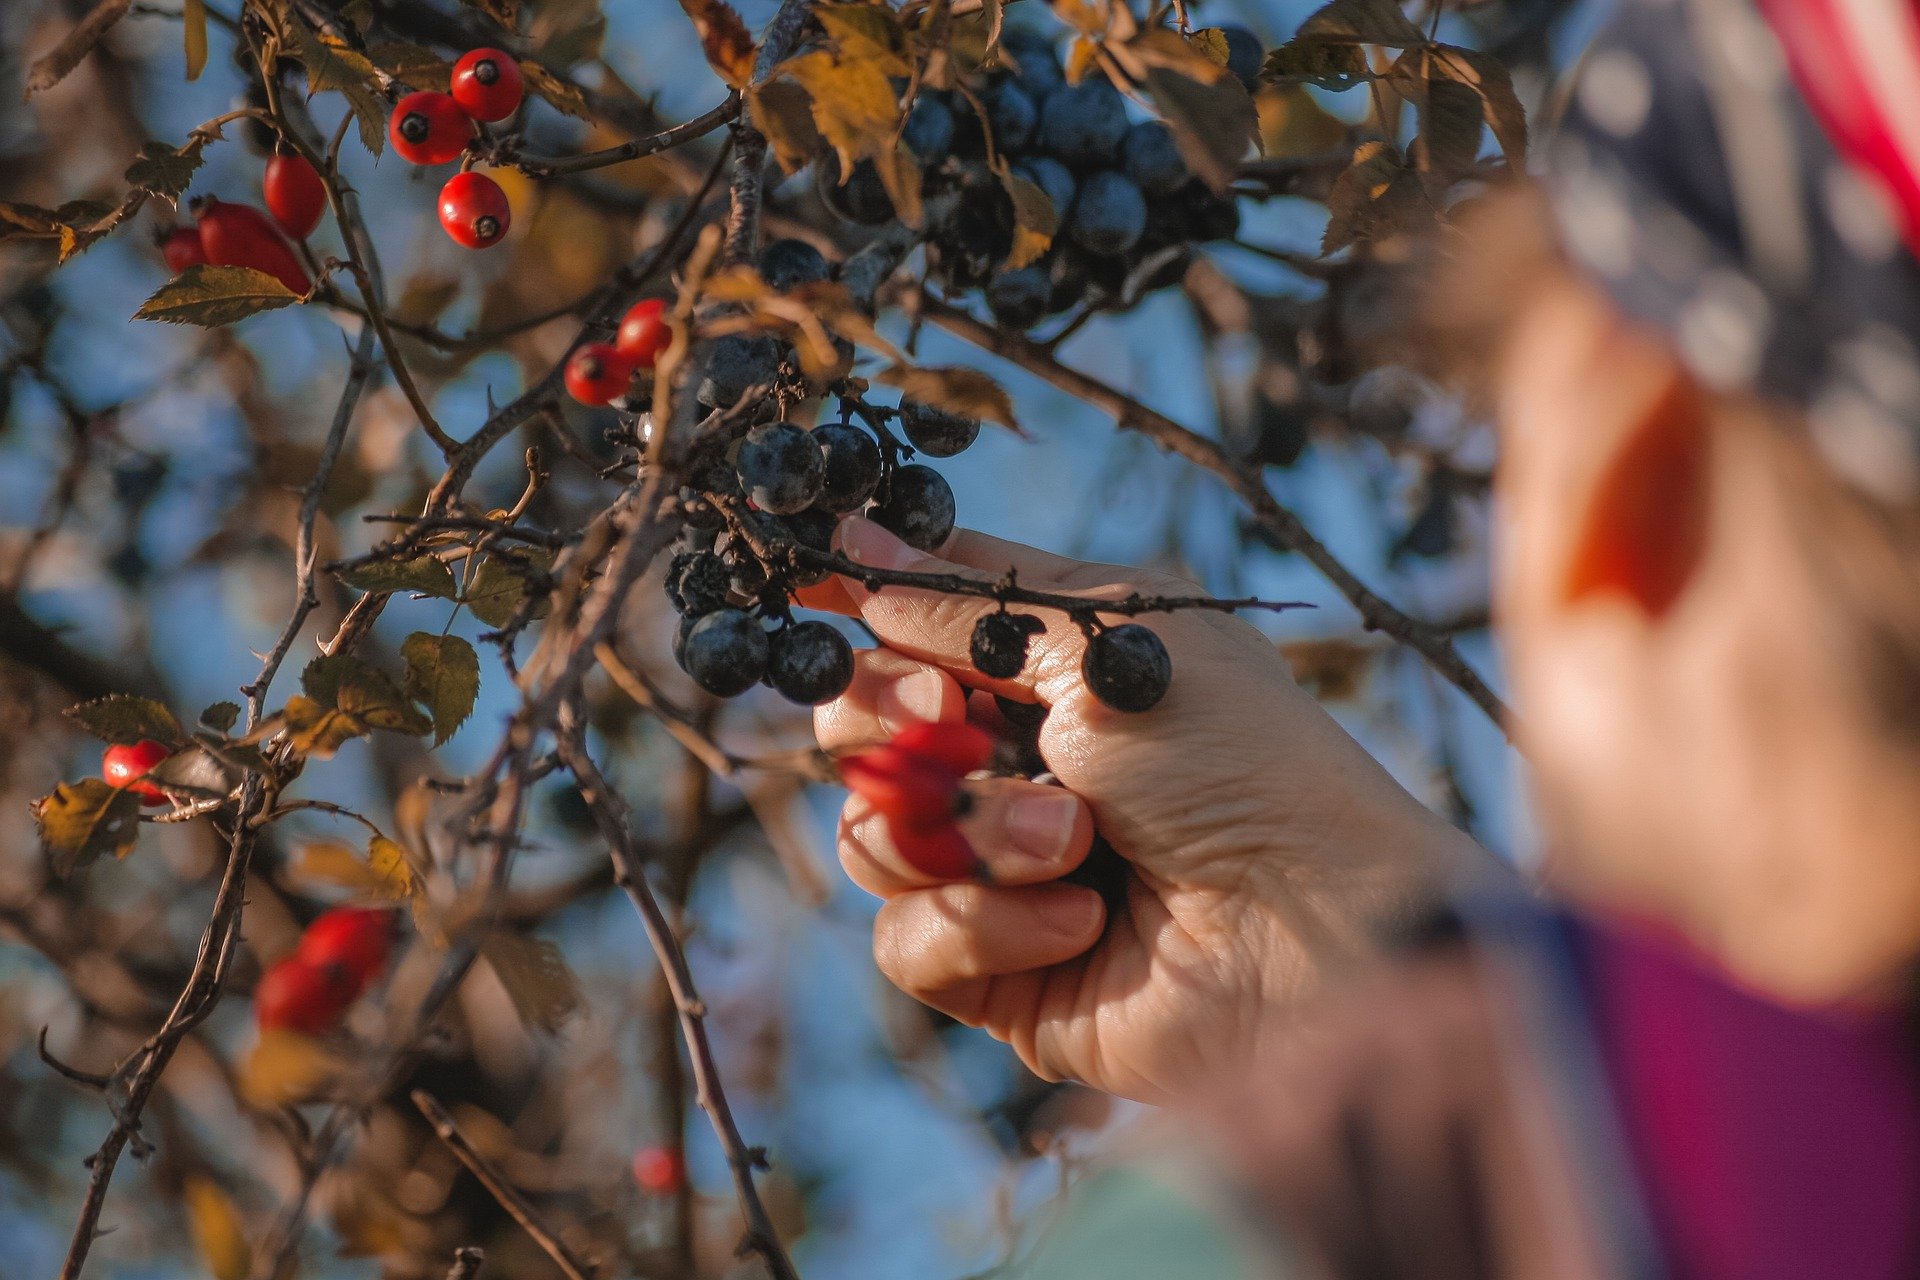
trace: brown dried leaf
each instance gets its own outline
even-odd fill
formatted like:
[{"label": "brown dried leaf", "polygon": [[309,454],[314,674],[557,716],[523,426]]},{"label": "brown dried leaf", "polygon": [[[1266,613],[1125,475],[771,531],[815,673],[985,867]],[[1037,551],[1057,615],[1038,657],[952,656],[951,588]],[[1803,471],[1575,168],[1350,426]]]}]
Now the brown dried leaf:
[{"label": "brown dried leaf", "polygon": [[435,748],[447,741],[471,714],[480,685],[480,671],[477,655],[471,644],[459,636],[414,632],[403,641],[402,654],[407,666],[407,694],[427,708],[432,718]]},{"label": "brown dried leaf", "polygon": [[681,6],[695,27],[710,66],[727,83],[735,89],[743,89],[751,83],[754,58],[754,42],[741,17],[725,0],[681,0]]},{"label": "brown dried leaf", "polygon": [[918,162],[903,144],[897,144],[890,148],[884,147],[873,156],[877,171],[893,205],[897,221],[912,229],[922,229],[924,225],[924,211],[922,201],[922,172]]},{"label": "brown dried leaf", "polygon": [[63,878],[107,853],[120,858],[130,851],[137,838],[140,801],[132,792],[115,788],[99,778],[87,778],[75,783],[63,783],[34,803],[33,811],[42,846],[52,859],[54,873]]},{"label": "brown dried leaf", "polygon": [[184,733],[170,709],[156,700],[128,695],[115,694],[81,703],[66,709],[65,714],[86,731],[108,743],[130,745],[148,738],[166,744],[178,742]]},{"label": "brown dried leaf", "polygon": [[813,11],[843,61],[868,61],[885,75],[909,76],[913,68],[903,53],[905,40],[895,10],[882,6],[855,3],[851,4],[817,4]]},{"label": "brown dried leaf", "polygon": [[489,932],[480,946],[481,954],[500,980],[525,1025],[553,1034],[580,1005],[579,981],[556,945],[549,940],[503,930]]},{"label": "brown dried leaf", "polygon": [[1308,17],[1293,38],[1297,41],[1376,44],[1391,47],[1410,47],[1427,43],[1424,33],[1406,17],[1396,0],[1333,0]]},{"label": "brown dried leaf", "polygon": [[776,159],[785,173],[794,173],[817,158],[826,145],[814,123],[810,96],[800,84],[786,79],[774,79],[747,90],[746,105],[750,120],[768,140]]},{"label": "brown dried leaf", "polygon": [[1009,395],[993,378],[978,370],[961,366],[929,367],[910,367],[897,365],[880,373],[876,381],[901,389],[905,397],[960,415],[1001,424],[1019,432],[1019,426]]},{"label": "brown dried leaf", "polygon": [[1146,86],[1189,166],[1216,194],[1226,194],[1249,150],[1258,144],[1259,120],[1251,98],[1235,76],[1221,75],[1209,84],[1157,65],[1147,70]]},{"label": "brown dried leaf", "polygon": [[1013,245],[1004,265],[1007,270],[1015,270],[1039,260],[1052,244],[1065,211],[1055,209],[1050,199],[1038,185],[1014,173],[1004,163],[997,176],[1012,202],[1015,222]]},{"label": "brown dried leaf", "polygon": [[561,79],[539,63],[530,59],[522,59],[520,65],[525,83],[533,93],[564,114],[578,119],[592,119],[592,111],[584,93],[572,84]]},{"label": "brown dried leaf", "polygon": [[1376,140],[1364,143],[1355,150],[1352,164],[1335,179],[1326,201],[1330,217],[1322,242],[1322,253],[1330,253],[1355,242],[1375,239],[1398,227],[1409,210],[1421,198],[1418,178],[1404,165],[1397,151],[1388,143]]},{"label": "brown dried leaf", "polygon": [[1431,49],[1430,80],[1444,78],[1470,87],[1480,96],[1486,122],[1491,128],[1510,166],[1517,170],[1524,167],[1528,142],[1528,127],[1525,111],[1514,90],[1508,69],[1495,56],[1479,51],[1441,45]]},{"label": "brown dried leaf", "polygon": [[[427,47],[406,42],[389,41],[370,44],[365,53],[371,62],[392,79],[415,89],[430,89],[446,93],[450,84],[452,64]],[[527,64],[523,63],[523,76],[527,74]]]},{"label": "brown dried leaf", "polygon": [[83,19],[72,27],[53,49],[35,61],[28,70],[23,99],[55,86],[74,70],[130,8],[131,0],[100,0]]},{"label": "brown dried leaf", "polygon": [[184,146],[177,149],[159,141],[150,141],[143,146],[139,156],[125,171],[125,179],[133,187],[177,207],[178,197],[185,191],[202,162],[202,153],[207,140],[202,136],[197,135]]},{"label": "brown dried leaf", "polygon": [[1294,40],[1272,50],[1263,62],[1262,75],[1266,81],[1283,84],[1307,83],[1333,91],[1341,91],[1358,86],[1374,77],[1364,50],[1358,44],[1339,44]]},{"label": "brown dried leaf", "polygon": [[312,1101],[348,1070],[348,1064],[325,1048],[319,1040],[294,1031],[277,1028],[265,1030],[240,1067],[239,1078],[242,1097],[255,1107],[269,1109]]}]

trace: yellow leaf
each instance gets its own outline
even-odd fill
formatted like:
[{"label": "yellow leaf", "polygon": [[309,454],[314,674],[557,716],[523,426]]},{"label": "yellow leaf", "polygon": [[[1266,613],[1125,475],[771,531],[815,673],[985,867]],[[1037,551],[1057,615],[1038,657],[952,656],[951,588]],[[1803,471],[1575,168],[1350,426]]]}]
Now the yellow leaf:
[{"label": "yellow leaf", "polygon": [[182,1198],[193,1239],[214,1280],[244,1280],[251,1268],[251,1252],[237,1211],[231,1199],[215,1182],[204,1176],[195,1175],[187,1177],[182,1188]]},{"label": "yellow leaf", "polygon": [[887,75],[872,63],[843,60],[824,50],[815,50],[783,63],[783,72],[805,88],[811,99],[815,127],[840,156],[843,178],[861,160],[876,156],[891,145],[899,120],[898,105]]},{"label": "yellow leaf", "polygon": [[184,44],[186,68],[186,78],[190,81],[197,80],[204,68],[208,55],[207,18],[204,0],[184,0],[182,15],[184,31]]},{"label": "yellow leaf", "polygon": [[299,1104],[317,1097],[325,1087],[344,1073],[348,1065],[313,1038],[284,1028],[264,1031],[242,1064],[240,1074],[241,1095],[253,1106],[267,1108]]},{"label": "yellow leaf", "polygon": [[767,139],[783,171],[792,174],[809,163],[820,153],[824,143],[814,123],[809,96],[803,87],[789,80],[771,80],[749,90],[745,98],[749,117]]},{"label": "yellow leaf", "polygon": [[314,841],[301,846],[295,855],[290,870],[295,877],[305,881],[346,889],[358,896],[372,897],[384,901],[397,901],[410,896],[414,887],[414,878],[408,855],[403,846],[385,837],[374,837],[364,857],[348,844],[337,841]]},{"label": "yellow leaf", "polygon": [[123,858],[137,840],[140,805],[139,798],[129,791],[118,789],[95,777],[69,784],[62,784],[35,802],[33,810],[41,841],[53,861],[55,875],[64,876],[107,853]]},{"label": "yellow leaf", "polygon": [[922,171],[917,161],[903,144],[895,144],[892,148],[882,147],[873,158],[879,175],[893,205],[897,220],[909,228],[921,229],[925,223],[922,201]]},{"label": "yellow leaf", "polygon": [[327,707],[302,695],[294,695],[289,699],[283,714],[292,745],[301,754],[323,759],[332,757],[343,744],[368,732],[368,726],[344,711]]},{"label": "yellow leaf", "polygon": [[751,82],[754,53],[752,38],[740,16],[723,0],[681,0],[682,7],[694,25],[709,64],[724,81],[736,89],[743,89]]},{"label": "yellow leaf", "polygon": [[888,7],[865,4],[821,4],[814,7],[814,14],[836,47],[842,61],[859,61],[871,63],[883,74],[903,77],[911,74],[912,67],[901,52],[903,39],[895,12]]},{"label": "yellow leaf", "polygon": [[135,313],[135,318],[213,327],[231,323],[258,313],[297,303],[302,299],[274,276],[251,268],[202,264],[189,267],[154,293]]},{"label": "yellow leaf", "polygon": [[1018,431],[1019,427],[1008,393],[994,380],[979,370],[958,366],[917,368],[896,366],[879,373],[877,381],[900,388],[906,397],[959,415],[998,423]]},{"label": "yellow leaf", "polygon": [[1058,229],[1062,211],[1055,209],[1050,198],[1038,185],[1016,174],[1003,165],[999,177],[1013,204],[1015,222],[1013,246],[1004,265],[1009,270],[1016,270],[1037,261],[1049,248]]}]

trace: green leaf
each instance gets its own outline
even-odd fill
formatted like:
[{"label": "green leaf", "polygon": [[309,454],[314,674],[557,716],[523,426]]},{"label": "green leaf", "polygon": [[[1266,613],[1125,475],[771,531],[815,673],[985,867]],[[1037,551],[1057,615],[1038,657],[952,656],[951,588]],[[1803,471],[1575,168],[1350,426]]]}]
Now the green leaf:
[{"label": "green leaf", "polygon": [[150,141],[143,146],[139,156],[125,171],[125,179],[134,187],[176,206],[180,195],[186,190],[202,162],[203,140],[194,140],[178,150],[159,141]]},{"label": "green leaf", "polygon": [[1333,0],[1307,18],[1294,37],[1295,41],[1374,44],[1391,47],[1411,47],[1427,43],[1424,33],[1406,17],[1395,0]]},{"label": "green leaf", "polygon": [[184,33],[184,45],[187,81],[197,80],[204,69],[208,56],[207,17],[204,0],[183,0],[182,14]]},{"label": "green leaf", "polygon": [[173,713],[164,704],[149,698],[115,694],[96,699],[67,708],[65,714],[86,731],[109,743],[127,746],[149,738],[165,744],[178,743],[185,734]]},{"label": "green leaf", "polygon": [[51,858],[56,875],[64,877],[104,855],[125,856],[137,839],[140,799],[130,791],[115,788],[98,778],[88,778],[76,783],[64,783],[34,803],[33,810],[41,843]]},{"label": "green leaf", "polygon": [[501,930],[488,933],[479,950],[501,982],[521,1019],[529,1026],[552,1034],[580,1005],[579,981],[555,944],[547,940]]},{"label": "green leaf", "polygon": [[344,584],[359,590],[373,592],[412,592],[445,599],[455,599],[459,595],[457,582],[450,568],[443,562],[432,556],[420,556],[409,560],[380,562],[356,566],[342,571],[337,575]]},{"label": "green leaf", "polygon": [[217,327],[301,301],[299,297],[273,276],[249,267],[194,265],[156,291],[135,313],[135,318],[206,327]]},{"label": "green leaf", "polygon": [[472,712],[479,688],[480,673],[477,655],[471,645],[461,637],[418,632],[408,636],[402,644],[402,655],[407,664],[407,693],[427,708],[432,718],[436,747],[448,740]]},{"label": "green leaf", "polygon": [[211,705],[201,712],[198,718],[200,724],[216,732],[223,733],[230,731],[237,722],[242,712],[240,704],[230,701],[221,701]]},{"label": "green leaf", "polygon": [[[489,555],[477,567],[469,583],[464,602],[477,619],[492,627],[505,627],[513,620],[523,599],[533,590],[536,568]],[[535,605],[531,616],[538,618],[546,615],[549,603],[543,598]],[[541,557],[530,554],[537,562]]]}]

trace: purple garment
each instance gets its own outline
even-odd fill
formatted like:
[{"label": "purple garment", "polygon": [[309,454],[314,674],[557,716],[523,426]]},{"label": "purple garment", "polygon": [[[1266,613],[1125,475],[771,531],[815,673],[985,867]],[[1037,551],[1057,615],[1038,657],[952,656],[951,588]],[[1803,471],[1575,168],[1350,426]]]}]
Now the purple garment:
[{"label": "purple garment", "polygon": [[1588,923],[1579,932],[1592,1018],[1630,1151],[1674,1280],[1879,1280],[1920,1275],[1920,1087],[1906,1014],[1893,1011],[1806,1012],[1786,1009],[1739,989],[1666,941],[1620,925]]}]

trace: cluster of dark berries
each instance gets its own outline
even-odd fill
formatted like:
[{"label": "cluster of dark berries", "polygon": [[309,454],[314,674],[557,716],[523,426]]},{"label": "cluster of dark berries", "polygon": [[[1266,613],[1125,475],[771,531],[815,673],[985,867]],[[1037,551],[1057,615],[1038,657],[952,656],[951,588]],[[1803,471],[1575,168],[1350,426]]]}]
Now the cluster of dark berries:
[{"label": "cluster of dark berries", "polygon": [[[792,622],[793,593],[823,582],[830,574],[805,554],[829,551],[836,523],[858,511],[919,549],[931,551],[944,544],[956,524],[955,496],[945,479],[930,466],[905,460],[916,452],[933,457],[952,456],[973,443],[981,423],[910,400],[891,410],[848,398],[842,420],[810,428],[779,421],[756,426],[733,446],[728,457],[708,461],[681,495],[688,524],[664,585],[681,618],[675,657],[701,687],[718,696],[735,696],[763,680],[792,701],[813,706],[840,695],[853,677],[852,649],[839,631],[824,622]],[[739,382],[737,394],[779,372],[777,351],[771,368],[735,371],[720,361],[739,351],[720,338],[705,368],[705,382]]]},{"label": "cluster of dark berries", "polygon": [[[1070,86],[1051,40],[1014,29],[1003,37],[998,66],[960,92],[921,92],[912,106],[901,140],[922,166],[926,197],[952,193],[957,199],[929,206],[951,210],[929,229],[930,275],[949,290],[981,289],[997,322],[1022,330],[1082,304],[1111,307],[1180,278],[1190,245],[1234,236],[1240,220],[1234,200],[1217,196],[1191,173],[1165,123],[1132,120],[1123,94],[1098,71]],[[988,137],[996,154],[1049,199],[1060,221],[1052,246],[1039,261],[1006,270],[1016,228],[1013,200],[988,165]],[[819,166],[819,188],[826,203],[843,218],[872,226],[894,219],[893,206],[873,164],[863,163],[844,181],[830,159]],[[1223,28],[1230,49],[1229,67],[1250,88],[1257,79],[1262,49],[1244,28]]]}]

